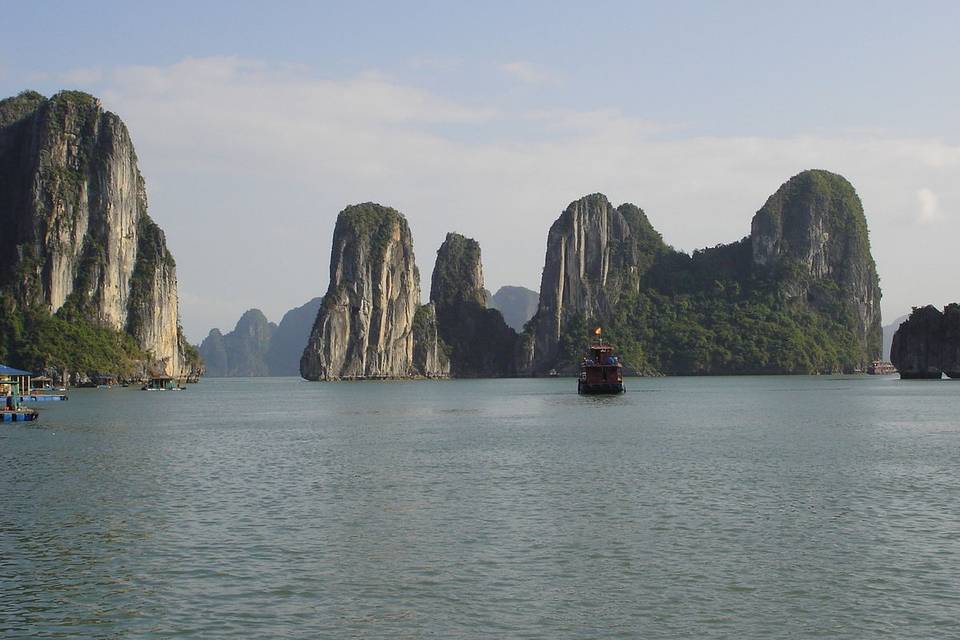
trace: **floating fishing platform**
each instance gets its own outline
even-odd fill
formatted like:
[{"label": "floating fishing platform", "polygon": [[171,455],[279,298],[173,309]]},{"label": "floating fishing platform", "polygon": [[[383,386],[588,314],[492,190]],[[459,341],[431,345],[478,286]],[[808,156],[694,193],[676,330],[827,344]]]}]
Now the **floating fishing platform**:
[{"label": "floating fishing platform", "polygon": [[0,410],[0,422],[24,422],[37,420],[38,413],[35,409],[21,408],[22,409],[10,410],[6,409]]},{"label": "floating fishing platform", "polygon": [[40,394],[32,393],[28,395],[18,395],[18,402],[35,402],[58,401],[65,401],[69,399],[68,394],[56,393],[44,393]]},{"label": "floating fishing platform", "polygon": [[157,376],[152,376],[148,381],[141,389],[144,391],[180,391],[185,390],[185,387],[180,385],[177,379],[170,376],[162,375]]},{"label": "floating fishing platform", "polygon": [[31,388],[31,379],[32,375],[28,372],[3,365],[0,365],[0,398],[4,399],[0,408],[0,422],[25,422],[37,420],[38,412],[34,409],[20,407],[22,395],[21,390]]}]

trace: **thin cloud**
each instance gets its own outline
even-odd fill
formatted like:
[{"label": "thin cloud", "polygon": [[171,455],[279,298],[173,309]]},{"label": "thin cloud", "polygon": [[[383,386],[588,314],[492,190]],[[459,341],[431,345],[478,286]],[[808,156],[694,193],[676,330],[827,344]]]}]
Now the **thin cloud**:
[{"label": "thin cloud", "polygon": [[541,65],[528,61],[513,61],[501,65],[500,69],[514,80],[524,84],[535,86],[553,86],[561,84],[562,77],[558,74]]},{"label": "thin cloud", "polygon": [[924,224],[929,224],[941,221],[943,217],[939,202],[938,196],[931,190],[927,188],[922,188],[917,191],[916,195],[918,204],[917,217],[920,222]]},{"label": "thin cloud", "polygon": [[[547,229],[569,201],[599,190],[618,203],[630,201],[644,208],[667,242],[687,250],[735,240],[748,234],[752,215],[784,180],[805,168],[825,168],[846,175],[858,190],[867,213],[873,250],[883,279],[885,311],[893,318],[921,299],[937,299],[953,285],[933,275],[916,283],[915,272],[938,274],[960,224],[942,214],[940,203],[960,200],[960,185],[955,180],[960,148],[935,139],[908,139],[868,135],[814,135],[777,138],[687,136],[683,129],[603,107],[581,110],[507,110],[496,105],[458,101],[373,73],[334,79],[317,76],[312,70],[233,58],[187,59],[171,66],[109,68],[90,89],[128,123],[147,183],[152,216],[164,227],[178,264],[184,324],[191,339],[200,340],[212,326],[231,327],[246,308],[259,307],[274,321],[286,310],[325,291],[332,229],[337,214],[346,204],[374,200],[401,209],[410,220],[425,291],[435,252],[448,230],[457,229],[481,241],[488,289],[511,283],[538,288]],[[918,209],[941,224],[936,236],[904,214]],[[907,256],[902,246],[924,246],[930,250]],[[535,124],[538,136],[525,134]]]}]

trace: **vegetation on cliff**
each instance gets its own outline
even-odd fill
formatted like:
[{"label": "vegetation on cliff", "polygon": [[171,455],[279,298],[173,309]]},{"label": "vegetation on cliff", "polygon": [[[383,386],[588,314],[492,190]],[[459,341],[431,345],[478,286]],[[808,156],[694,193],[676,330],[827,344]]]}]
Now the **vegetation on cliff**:
[{"label": "vegetation on cliff", "polygon": [[133,377],[142,373],[142,363],[150,358],[129,334],[113,330],[75,314],[73,308],[65,307],[53,315],[41,307],[21,309],[7,293],[0,297],[0,362],[15,363],[18,367],[34,371],[50,368],[63,372],[91,374],[97,372],[110,373],[126,377]]},{"label": "vegetation on cliff", "polygon": [[[629,234],[615,240],[614,251],[626,246],[637,247],[620,268],[638,276],[636,287],[623,277],[616,283],[589,281],[593,298],[614,299],[616,304],[560,311],[561,327],[557,356],[539,367],[571,368],[581,357],[592,328],[602,324],[605,337],[620,349],[628,366],[642,373],[689,374],[851,372],[880,355],[879,286],[862,208],[853,187],[841,177],[824,171],[807,171],[789,180],[756,215],[751,236],[731,244],[696,251],[690,255],[654,241],[656,232],[639,226],[639,219],[630,223]],[[539,327],[537,318],[526,327],[530,341]],[[652,239],[641,244],[627,242],[630,236]]]},{"label": "vegetation on cliff", "polygon": [[458,377],[497,377],[515,374],[515,361],[513,356],[518,338],[517,333],[507,325],[498,309],[486,309],[487,297],[483,281],[480,247],[476,241],[455,233],[448,233],[438,252],[431,285],[431,301],[436,309],[437,329],[440,338],[449,349],[451,375]]}]

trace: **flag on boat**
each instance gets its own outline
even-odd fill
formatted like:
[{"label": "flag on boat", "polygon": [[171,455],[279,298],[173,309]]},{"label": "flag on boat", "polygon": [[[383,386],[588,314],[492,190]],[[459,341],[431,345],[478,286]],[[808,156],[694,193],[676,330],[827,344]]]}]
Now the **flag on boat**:
[{"label": "flag on boat", "polygon": [[599,336],[601,335],[601,327],[597,327],[594,331],[594,335]]}]

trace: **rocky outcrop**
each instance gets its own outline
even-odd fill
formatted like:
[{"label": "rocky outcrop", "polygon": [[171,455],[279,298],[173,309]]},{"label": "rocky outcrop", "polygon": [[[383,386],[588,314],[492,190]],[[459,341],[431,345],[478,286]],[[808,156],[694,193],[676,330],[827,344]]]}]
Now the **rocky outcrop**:
[{"label": "rocky outcrop", "polygon": [[277,326],[269,322],[260,309],[251,309],[243,314],[232,332],[222,336],[219,330],[213,329],[200,346],[200,356],[206,364],[206,375],[213,377],[243,377],[272,375],[265,358]]},{"label": "rocky outcrop", "polygon": [[521,286],[503,286],[495,293],[488,297],[488,306],[501,312],[507,325],[519,332],[523,330],[524,326],[533,316],[537,311],[539,300],[539,293]]},{"label": "rocky outcrop", "polygon": [[952,303],[944,307],[943,320],[943,346],[941,352],[941,368],[946,375],[953,379],[960,378],[960,304]]},{"label": "rocky outcrop", "polygon": [[520,370],[537,375],[552,369],[573,370],[597,324],[627,352],[626,364],[636,371],[693,374],[738,373],[806,373],[856,370],[879,358],[881,349],[880,290],[861,204],[853,187],[839,175],[816,170],[800,173],[782,185],[753,218],[750,235],[736,242],[687,253],[666,246],[641,209],[629,204],[613,207],[604,195],[595,194],[571,203],[549,231],[538,309],[521,339],[517,350]]},{"label": "rocky outcrop", "polygon": [[902,379],[940,379],[944,373],[951,378],[960,378],[960,305],[952,303],[945,307],[942,313],[936,308],[930,305],[914,309],[908,318],[900,326],[894,335],[891,351],[891,361],[897,367]]},{"label": "rocky outcrop", "polygon": [[514,353],[518,336],[505,322],[500,311],[486,308],[487,296],[484,286],[480,247],[476,241],[455,233],[449,233],[438,251],[431,284],[431,301],[436,310],[437,328],[440,338],[450,348],[450,370],[453,377],[502,377],[516,374]]},{"label": "rocky outcrop", "polygon": [[322,297],[316,297],[302,305],[290,310],[284,314],[272,335],[265,358],[267,367],[271,376],[299,376],[299,362],[313,325],[322,302]]},{"label": "rocky outcrop", "polygon": [[445,378],[450,376],[450,361],[446,346],[439,337],[435,309],[432,303],[419,306],[414,318],[414,345],[413,362],[416,373],[420,376],[428,378]]},{"label": "rocky outcrop", "polygon": [[334,231],[329,284],[300,363],[300,374],[308,380],[324,380],[408,377],[416,374],[413,361],[413,324],[420,298],[419,273],[415,264],[411,234],[405,217],[394,209],[371,203],[349,206],[340,213]]},{"label": "rocky outcrop", "polygon": [[22,308],[43,309],[53,314],[67,307],[77,316],[117,331],[129,333],[152,358],[148,368],[179,377],[198,363],[192,362],[178,324],[178,299],[175,262],[166,246],[164,235],[148,216],[146,190],[129,133],[119,117],[103,110],[98,99],[80,92],[62,92],[48,99],[32,91],[0,102],[0,223],[5,231],[0,236],[0,288]]},{"label": "rocky outcrop", "polygon": [[882,338],[879,279],[870,249],[866,219],[859,199],[852,185],[841,176],[826,171],[810,170],[793,177],[778,189],[752,219],[750,241],[754,266],[758,273],[779,279],[782,290],[791,298],[805,300],[812,308],[825,309],[839,303],[850,313],[849,328],[854,334],[863,353],[862,367],[881,356]]},{"label": "rocky outcrop", "polygon": [[614,208],[603,194],[592,194],[571,203],[549,229],[538,310],[533,319],[532,337],[522,349],[521,364],[526,371],[541,372],[556,366],[566,329],[577,319],[603,320],[611,315],[622,296],[639,291],[642,277],[666,247],[642,210],[629,203]]},{"label": "rocky outcrop", "polygon": [[891,351],[891,361],[904,379],[938,379],[942,377],[941,359],[944,345],[943,314],[933,306],[929,305],[919,308],[915,308],[907,320],[901,324],[894,336]]}]

